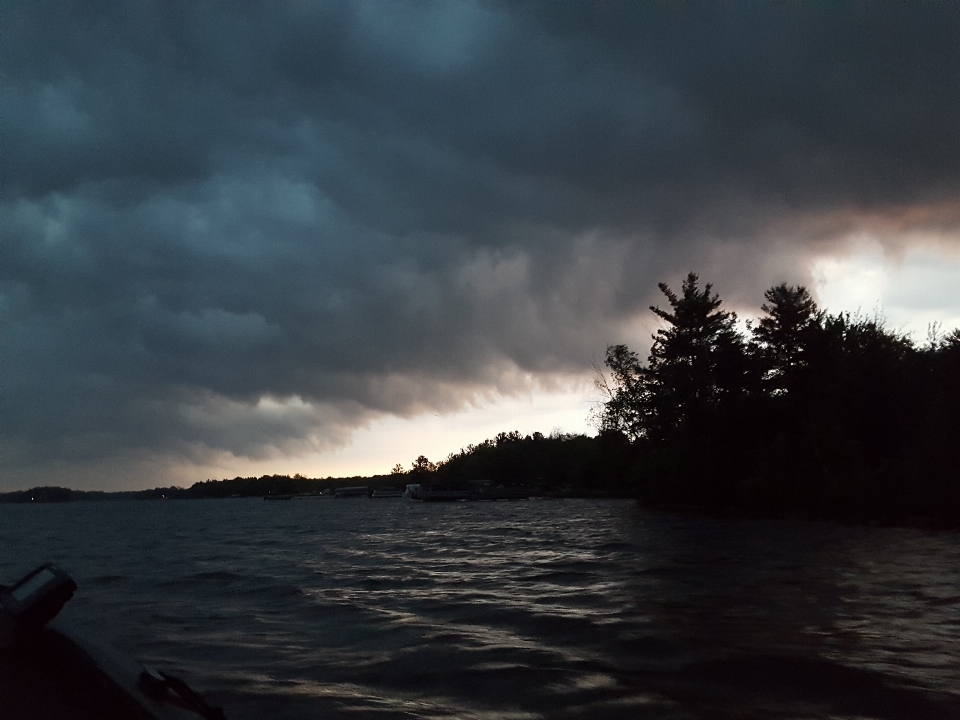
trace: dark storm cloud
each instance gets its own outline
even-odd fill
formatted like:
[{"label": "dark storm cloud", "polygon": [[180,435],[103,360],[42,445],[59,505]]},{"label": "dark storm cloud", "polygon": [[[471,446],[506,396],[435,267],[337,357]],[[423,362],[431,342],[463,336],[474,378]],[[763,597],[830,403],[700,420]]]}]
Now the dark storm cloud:
[{"label": "dark storm cloud", "polygon": [[861,216],[901,215],[913,205],[939,209],[923,221],[955,227],[960,157],[960,10],[949,4],[705,6],[625,3],[142,3],[26,3],[5,11],[0,88],[0,283],[2,402],[0,446],[8,484],[50,461],[62,467],[146,454],[201,463],[213,452],[250,456],[343,443],[352,428],[379,414],[456,409],[476,391],[513,389],[526,378],[580,373],[649,301],[656,282],[698,268],[746,303],[776,279],[804,277],[801,261],[814,245],[850,231]]}]

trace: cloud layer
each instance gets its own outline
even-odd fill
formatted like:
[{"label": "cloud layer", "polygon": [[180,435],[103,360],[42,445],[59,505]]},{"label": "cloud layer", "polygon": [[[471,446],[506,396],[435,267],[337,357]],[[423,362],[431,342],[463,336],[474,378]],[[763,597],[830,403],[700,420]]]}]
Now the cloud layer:
[{"label": "cloud layer", "polygon": [[[582,374],[651,301],[656,281],[699,269],[734,303],[755,304],[763,288],[781,279],[808,280],[812,257],[866,227],[892,246],[916,232],[956,243],[960,186],[959,9],[952,5],[772,5],[712,8],[648,3],[435,3],[401,2],[160,3],[26,3],[5,12],[0,99],[3,115],[0,173],[0,483],[17,487],[55,469],[57,485],[101,473],[105,484],[153,483],[168,469],[227,455],[256,458],[336,447],[377,416],[453,411],[481,394],[512,392]],[[127,479],[147,458],[158,477]]]}]

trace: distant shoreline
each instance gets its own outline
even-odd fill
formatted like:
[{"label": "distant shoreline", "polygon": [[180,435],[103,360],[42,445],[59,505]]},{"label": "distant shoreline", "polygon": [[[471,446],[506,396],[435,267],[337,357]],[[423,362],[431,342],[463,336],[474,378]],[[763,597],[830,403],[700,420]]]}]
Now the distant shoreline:
[{"label": "distant shoreline", "polygon": [[[260,498],[268,499],[272,497],[295,498],[332,497],[337,488],[365,485],[372,491],[390,489],[402,490],[406,484],[406,475],[399,484],[393,475],[368,477],[314,479],[283,476],[265,476],[261,478],[245,478],[198,483],[188,488],[172,487],[133,491],[86,491],[54,486],[37,487],[26,490],[0,493],[0,504],[41,504],[98,501],[135,501],[181,499],[190,500]],[[531,496],[561,499],[573,498],[634,499],[630,494],[609,492],[539,489],[531,492]]]},{"label": "distant shoreline", "polygon": [[[268,476],[203,482],[187,488],[158,488],[136,491],[82,491],[59,487],[39,487],[28,490],[0,493],[0,504],[58,504],[75,502],[246,499],[269,499],[273,494],[288,499],[332,498],[335,488],[367,484],[371,490],[396,487],[396,478],[390,474],[366,478],[331,478],[317,479]],[[645,511],[685,517],[707,517],[719,520],[739,519],[825,523],[864,527],[895,527],[934,531],[960,531],[960,520],[946,515],[936,515],[879,513],[875,514],[813,511],[801,508],[779,509],[752,508],[741,505],[722,507],[687,504],[649,502],[624,493],[571,492],[551,491],[531,493],[531,499],[606,499],[633,500]],[[288,487],[290,482],[299,486],[312,485],[312,489],[289,493],[277,492]],[[243,484],[246,493],[227,493],[238,484]]]}]

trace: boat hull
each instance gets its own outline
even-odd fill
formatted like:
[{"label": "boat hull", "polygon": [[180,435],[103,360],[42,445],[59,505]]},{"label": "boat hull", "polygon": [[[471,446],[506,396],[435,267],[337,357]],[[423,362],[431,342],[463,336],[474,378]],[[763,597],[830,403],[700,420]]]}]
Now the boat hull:
[{"label": "boat hull", "polygon": [[158,701],[148,696],[139,681],[145,668],[110,648],[85,640],[61,627],[48,627],[40,630],[30,638],[0,652],[0,716],[6,720],[198,720],[202,715],[166,701]]}]

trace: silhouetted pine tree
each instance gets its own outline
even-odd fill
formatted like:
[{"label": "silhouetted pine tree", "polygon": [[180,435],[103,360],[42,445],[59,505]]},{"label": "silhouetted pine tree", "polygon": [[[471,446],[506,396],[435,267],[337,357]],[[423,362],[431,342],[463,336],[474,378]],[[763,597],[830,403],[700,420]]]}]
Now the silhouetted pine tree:
[{"label": "silhouetted pine tree", "polygon": [[824,316],[804,286],[793,287],[783,283],[769,289],[764,293],[765,303],[760,306],[765,315],[753,329],[752,338],[755,355],[760,363],[764,388],[770,395],[777,395],[787,392],[797,379],[798,371],[806,365],[815,333],[819,330]]},{"label": "silhouetted pine tree", "polygon": [[663,283],[658,285],[670,304],[667,310],[654,305],[649,309],[665,323],[657,332],[645,365],[624,344],[608,347],[606,364],[611,373],[611,384],[607,387],[609,399],[601,417],[601,429],[616,430],[641,443],[646,471],[637,491],[656,501],[693,502],[708,498],[710,502],[720,502],[731,493],[730,479],[743,465],[743,441],[736,436],[751,381],[751,361],[745,350],[744,338],[736,331],[736,314],[721,309],[721,302],[708,283],[701,289],[696,273],[687,274],[679,294]]},{"label": "silhouetted pine tree", "polygon": [[726,397],[743,391],[746,368],[743,337],[735,330],[736,314],[719,309],[722,303],[708,282],[701,291],[697,274],[690,272],[684,281],[679,296],[664,283],[657,285],[670,303],[669,311],[652,305],[650,310],[667,324],[655,333],[647,366],[644,371],[649,397],[650,411],[648,415],[647,434],[654,438],[667,438],[688,423],[700,424]]}]

